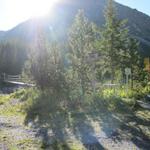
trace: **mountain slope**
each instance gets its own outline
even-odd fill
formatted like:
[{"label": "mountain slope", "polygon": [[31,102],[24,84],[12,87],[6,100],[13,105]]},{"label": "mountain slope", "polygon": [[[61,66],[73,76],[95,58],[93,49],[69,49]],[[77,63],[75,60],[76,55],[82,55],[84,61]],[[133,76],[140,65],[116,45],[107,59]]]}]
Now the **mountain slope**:
[{"label": "mountain slope", "polygon": [[[53,12],[49,17],[29,20],[6,32],[0,32],[0,39],[11,39],[16,38],[21,39],[25,41],[31,41],[33,40],[36,33],[39,25],[43,27],[46,31],[48,35],[52,29],[55,33],[54,37],[63,40],[66,35],[68,28],[72,22],[76,13],[77,13],[78,9],[84,9],[86,15],[91,21],[95,22],[98,26],[102,26],[104,23],[104,17],[103,13],[105,8],[106,2],[106,0],[63,0],[63,2],[59,4],[54,8]],[[118,15],[118,18],[123,19],[128,19],[128,22],[130,33],[134,36],[141,41],[141,47],[142,47],[141,51],[143,55],[150,55],[150,17],[136,10],[137,9],[132,9],[126,6],[116,3],[116,7]]]}]

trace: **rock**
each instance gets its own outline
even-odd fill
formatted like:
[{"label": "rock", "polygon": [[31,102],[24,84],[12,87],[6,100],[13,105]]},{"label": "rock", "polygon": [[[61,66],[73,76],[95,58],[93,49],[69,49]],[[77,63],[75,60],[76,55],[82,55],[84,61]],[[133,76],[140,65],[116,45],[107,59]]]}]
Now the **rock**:
[{"label": "rock", "polygon": [[141,101],[137,101],[137,105],[145,109],[149,109],[150,111],[150,103],[148,103]]},{"label": "rock", "polygon": [[146,95],[145,99],[147,99],[145,100],[150,102],[150,95]]}]

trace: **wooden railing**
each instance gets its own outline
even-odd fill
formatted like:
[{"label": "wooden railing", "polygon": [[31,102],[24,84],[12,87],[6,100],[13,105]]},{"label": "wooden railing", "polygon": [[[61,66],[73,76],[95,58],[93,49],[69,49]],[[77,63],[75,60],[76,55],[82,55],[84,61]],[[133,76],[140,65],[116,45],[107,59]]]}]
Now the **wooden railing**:
[{"label": "wooden railing", "polygon": [[21,75],[9,75],[4,73],[0,75],[0,79],[4,81],[19,81],[17,82],[21,81],[19,82],[23,81],[23,77],[22,79]]},{"label": "wooden railing", "polygon": [[27,83],[27,80],[20,75],[9,75],[4,73],[0,75],[0,80],[6,83],[15,84],[15,85],[28,86],[35,86],[33,83],[28,81]]}]

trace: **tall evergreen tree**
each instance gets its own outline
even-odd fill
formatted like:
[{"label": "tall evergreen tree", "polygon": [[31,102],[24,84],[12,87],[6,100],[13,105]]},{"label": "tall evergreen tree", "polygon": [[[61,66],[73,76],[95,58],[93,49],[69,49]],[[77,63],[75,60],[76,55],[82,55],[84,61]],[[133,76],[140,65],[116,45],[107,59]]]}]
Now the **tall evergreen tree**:
[{"label": "tall evergreen tree", "polygon": [[82,98],[83,98],[89,85],[91,78],[90,80],[91,72],[91,66],[89,62],[89,56],[93,49],[94,34],[93,30],[92,25],[85,16],[83,11],[81,10],[80,9],[78,13],[76,16],[72,26],[69,32],[68,42],[69,46],[70,50],[69,48],[70,63],[71,63],[70,65],[72,69],[73,73],[73,78],[76,79],[76,82],[81,90],[82,94],[81,93]]},{"label": "tall evergreen tree", "polygon": [[66,85],[64,64],[63,59],[61,53],[61,48],[57,42],[48,42],[44,32],[42,31],[40,31],[37,35],[37,37],[34,45],[31,50],[31,52],[29,58],[29,68],[31,75],[36,83],[38,87],[40,87],[43,91],[44,89],[48,89],[53,93],[61,93],[63,89],[64,91]]},{"label": "tall evergreen tree", "polygon": [[144,67],[142,62],[143,62],[142,58],[139,52],[139,42],[134,38],[129,38],[129,42],[128,46],[129,50],[129,54],[128,65],[130,69],[131,67],[131,87],[133,88],[134,81],[136,81],[140,82],[141,78],[141,73],[142,75],[143,69]]},{"label": "tall evergreen tree", "polygon": [[116,10],[115,12],[114,4],[113,0],[108,0],[108,3],[105,12],[105,24],[101,31],[100,48],[100,54],[103,61],[103,64],[102,64],[104,68],[107,68],[111,75],[111,83],[113,83],[115,79],[115,73],[120,67],[120,60],[122,56],[123,52],[127,45],[128,33],[128,31],[125,25],[125,20],[122,21],[122,20],[117,19]]}]

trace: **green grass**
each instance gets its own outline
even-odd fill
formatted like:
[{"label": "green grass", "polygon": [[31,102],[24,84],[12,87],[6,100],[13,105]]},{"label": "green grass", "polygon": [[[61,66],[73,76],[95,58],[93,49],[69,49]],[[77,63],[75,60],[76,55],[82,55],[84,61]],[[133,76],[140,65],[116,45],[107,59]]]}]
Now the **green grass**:
[{"label": "green grass", "polygon": [[12,100],[9,96],[9,99],[8,96],[5,100],[4,102],[3,100],[3,106],[1,107],[3,107],[0,111],[0,115],[11,116],[17,116],[15,115],[19,116],[23,116],[25,114],[23,110],[24,109],[22,109],[24,104],[22,103],[18,103],[13,105],[12,103],[13,99]]},{"label": "green grass", "polygon": [[10,100],[10,95],[0,95],[0,105],[2,105]]},{"label": "green grass", "polygon": [[[31,93],[28,91],[31,89],[25,90],[27,89],[22,89],[20,90],[19,90],[11,94],[7,95],[0,95],[0,103],[1,107],[3,104],[3,109],[0,110],[0,115],[13,116],[19,115],[21,116],[25,116],[25,113],[24,108],[27,102],[28,104],[28,101],[25,101],[27,96],[28,98],[31,96],[27,94]],[[18,102],[12,102],[16,100]]]},{"label": "green grass", "polygon": [[0,111],[0,115],[13,116],[14,116],[18,115],[16,116],[21,115],[19,116],[24,115],[24,112],[22,111],[22,107],[23,105],[22,104],[18,104],[14,106],[10,105],[12,104],[9,104],[5,105],[5,107]]},{"label": "green grass", "polygon": [[142,87],[140,85],[140,87],[138,86],[132,89],[130,88],[128,88],[124,86],[117,88],[109,88],[101,89],[100,93],[102,97],[103,96],[105,98],[115,97],[132,99],[135,98],[133,99],[138,99],[142,98],[146,95],[150,93],[150,86],[148,85],[146,87]]},{"label": "green grass", "polygon": [[41,150],[39,149],[43,150],[40,148],[41,143],[40,142],[33,139],[26,138],[24,139],[18,140],[20,139],[16,140],[13,139],[11,133],[10,135],[7,133],[1,131],[0,134],[0,143],[2,143],[7,146],[8,149],[11,150],[18,150],[22,149],[27,150],[37,150],[35,149]]}]

